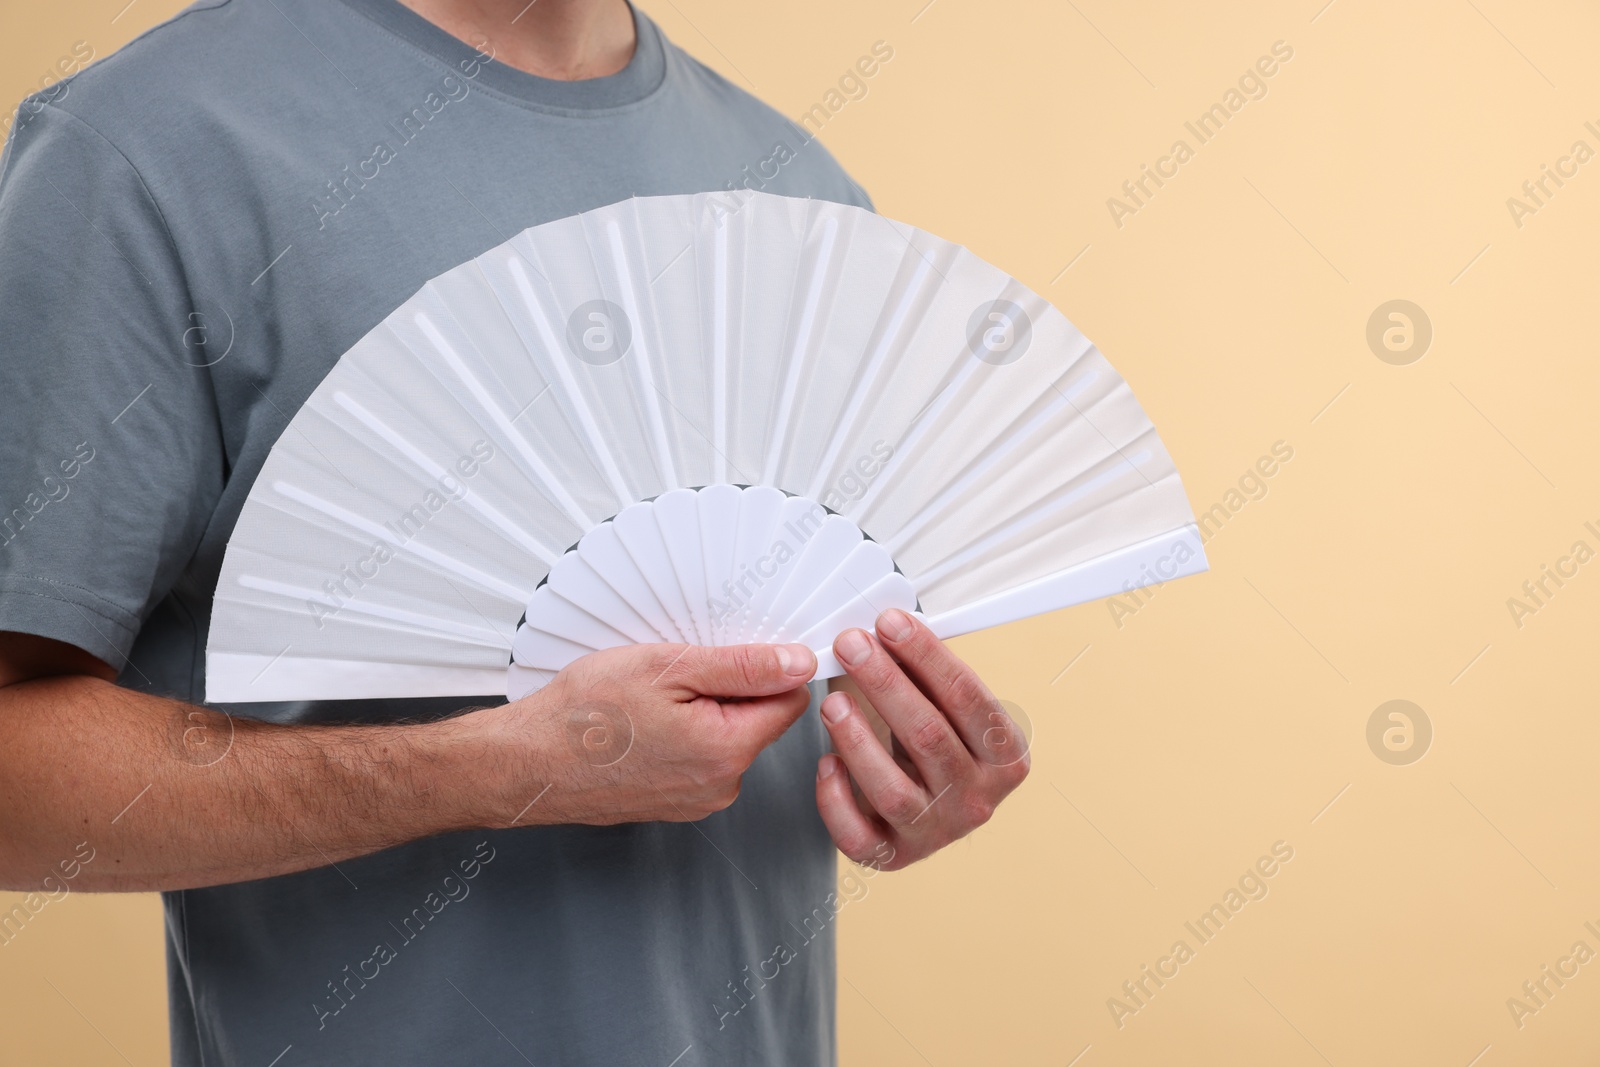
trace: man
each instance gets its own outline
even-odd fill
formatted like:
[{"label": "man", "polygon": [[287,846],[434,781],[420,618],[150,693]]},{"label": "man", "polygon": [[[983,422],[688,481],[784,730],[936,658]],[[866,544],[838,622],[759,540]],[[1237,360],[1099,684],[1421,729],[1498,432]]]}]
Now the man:
[{"label": "man", "polygon": [[862,704],[809,687],[816,661],[805,647],[623,648],[581,659],[533,698],[458,715],[460,701],[387,701],[198,707],[211,602],[227,539],[267,450],[340,354],[431,277],[534,225],[631,196],[748,188],[754,162],[786,158],[764,190],[869,206],[865,196],[805,133],[677,50],[622,0],[206,0],[22,108],[0,172],[0,451],[0,888],[165,891],[173,1056],[178,1064],[819,1064],[833,1061],[835,851],[878,870],[903,867],[977,827],[1023,776],[1027,764],[984,758],[986,742],[1017,736],[975,675],[903,613],[840,636],[835,651],[895,739],[886,748]]}]

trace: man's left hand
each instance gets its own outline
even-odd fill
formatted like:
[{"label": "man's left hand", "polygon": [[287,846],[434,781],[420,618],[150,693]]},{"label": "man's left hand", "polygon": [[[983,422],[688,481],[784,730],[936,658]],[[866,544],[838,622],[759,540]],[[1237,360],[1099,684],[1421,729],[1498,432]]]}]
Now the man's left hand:
[{"label": "man's left hand", "polygon": [[927,856],[985,823],[998,805],[1029,773],[1028,739],[970,667],[948,650],[925,625],[903,611],[889,610],[878,617],[875,637],[858,628],[841,633],[834,643],[835,654],[860,692],[892,732],[894,744],[886,748],[859,703],[847,692],[830,692],[821,709],[836,751],[820,758],[816,789],[820,815],[841,852],[859,864],[885,870],[899,869]]}]

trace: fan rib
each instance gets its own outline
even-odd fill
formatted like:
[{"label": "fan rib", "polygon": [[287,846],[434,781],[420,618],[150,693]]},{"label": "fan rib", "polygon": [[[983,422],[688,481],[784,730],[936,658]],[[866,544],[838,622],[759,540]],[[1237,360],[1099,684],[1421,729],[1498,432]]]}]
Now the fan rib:
[{"label": "fan rib", "polygon": [[576,551],[631,610],[656,631],[658,642],[687,641],[687,637],[677,628],[666,606],[646,578],[637,560],[622,539],[614,519],[595,528],[579,542]]},{"label": "fan rib", "polygon": [[719,224],[713,245],[712,324],[713,328],[713,446],[715,467],[718,482],[728,482],[727,431],[728,324],[727,304],[729,281],[728,258],[729,227]]},{"label": "fan rib", "polygon": [[[836,564],[828,574],[815,584],[812,590],[790,613],[783,626],[783,633],[792,638],[811,630],[840,603],[866,598],[864,592],[894,570],[893,560],[880,544],[862,537]],[[874,610],[868,619],[869,623],[879,613]]]},{"label": "fan rib", "polygon": [[728,632],[726,612],[719,609],[716,597],[728,583],[737,553],[739,524],[744,493],[730,485],[722,484],[705,488],[695,494],[701,533],[701,562],[703,567],[705,604],[708,620],[709,643],[715,645],[726,643]]},{"label": "fan rib", "polygon": [[655,442],[663,485],[669,488],[679,486],[674,450],[669,441],[661,410],[661,400],[671,401],[656,383],[651,364],[651,353],[646,341],[645,317],[640,310],[637,285],[629,265],[631,258],[625,249],[619,224],[614,219],[608,222],[606,229],[615,268],[621,277],[619,294],[625,302],[624,311],[633,325],[630,357],[639,386],[640,403],[645,408]]},{"label": "fan rib", "polygon": [[[736,557],[728,586],[723,590],[729,598],[729,610],[737,606],[739,618],[735,628],[742,638],[752,634],[754,604],[766,602],[761,595],[769,577],[763,575],[764,564],[773,563],[778,545],[774,535],[782,518],[788,497],[774,487],[756,486],[742,491]],[[758,583],[754,592],[747,587],[752,580]]]},{"label": "fan rib", "polygon": [[831,215],[824,220],[821,246],[809,280],[797,330],[786,357],[787,373],[774,416],[776,421],[772,431],[763,481],[767,484],[777,484],[777,472],[783,456],[794,399],[818,318],[818,307],[833,260],[833,252],[838,232],[838,220]]},{"label": "fan rib", "polygon": [[[553,471],[532,449],[530,444],[507,417],[498,404],[424,312],[417,313],[415,321],[456,375],[463,383],[523,460],[529,465],[549,496],[582,531],[594,524],[586,511],[567,491]],[[552,563],[555,557],[541,546],[540,553],[547,563]]]},{"label": "fan rib", "polygon": [[969,563],[1025,525],[1041,522],[1097,489],[1123,478],[1130,472],[1139,473],[1138,466],[1154,457],[1150,449],[1142,449],[1131,457],[1119,454],[1120,462],[1072,487],[1047,504],[1005,524],[921,574],[917,576],[918,588],[925,589],[936,583],[956,569]]},{"label": "fan rib", "polygon": [[[335,401],[404,455],[428,476],[438,481],[456,476],[420,451],[417,447],[357,401],[341,390],[334,394]],[[517,544],[544,559],[547,564],[553,563],[553,557],[543,545],[525,530],[484,500],[479,494],[465,493],[461,499],[509,536]]]},{"label": "fan rib", "polygon": [[660,633],[623,597],[600,574],[583,552],[573,552],[563,557],[560,566],[552,567],[547,585],[565,599],[581,606],[598,620],[637,643],[654,643],[662,640]]},{"label": "fan rib", "polygon": [[[508,260],[508,267],[526,310],[546,348],[547,355],[564,387],[563,397],[571,402],[592,451],[610,484],[619,507],[634,499],[606,442],[604,433],[599,426],[572,372],[569,362],[562,356],[560,343],[546,315],[518,258]],[[594,523],[588,519],[579,529],[589,529]]]},{"label": "fan rib", "polygon": [[414,660],[397,662],[377,656],[359,659],[285,655],[280,651],[268,654],[207,650],[207,701],[217,702],[299,701],[312,692],[317,700],[498,696],[507,688],[508,672],[504,666],[484,667],[424,663]]},{"label": "fan rib", "polygon": [[749,633],[752,641],[763,640],[772,617],[772,605],[783,593],[795,575],[797,558],[806,546],[803,541],[798,548],[790,542],[789,537],[779,535],[780,529],[785,535],[801,528],[796,526],[816,504],[799,497],[789,497],[784,500],[775,520],[773,529],[774,547],[781,544],[788,550],[791,559],[781,564],[772,577],[759,586],[754,597],[750,598],[747,604],[748,615],[755,622]]},{"label": "fan rib", "polygon": [[[892,572],[883,576],[863,590],[857,590],[857,596],[793,639],[814,648],[831,646],[833,637],[850,626],[871,630],[878,615],[893,606],[910,612],[916,604],[915,591],[908,580],[899,572]],[[824,670],[831,669],[831,676],[842,674],[842,670],[822,663],[819,656],[819,677]],[[857,606],[858,602],[865,605],[867,611],[863,612]]]},{"label": "fan rib", "polygon": [[[509,636],[468,626],[447,624],[440,618],[389,606],[348,599],[341,604],[340,609],[425,629],[441,637],[477,647],[490,647],[498,649],[509,649]],[[315,601],[323,595],[314,590],[252,575],[240,575],[238,581],[243,587],[303,601]]]},{"label": "fan rib", "polygon": [[598,650],[575,640],[566,635],[547,632],[530,626],[520,628],[514,647],[514,662],[522,667],[559,671],[576,659]]},{"label": "fan rib", "polygon": [[618,540],[658,602],[664,609],[672,630],[686,643],[695,643],[694,629],[678,578],[672,573],[671,558],[657,524],[651,520],[649,505],[636,504],[624,509],[611,521]]},{"label": "fan rib", "polygon": [[[525,602],[528,592],[432,548],[412,540],[393,546],[395,551],[409,553],[451,571],[485,589],[497,592],[517,603]],[[273,482],[273,489],[281,495],[389,544],[392,533],[376,523],[282,480]]]},{"label": "fan rib", "polygon": [[853,425],[868,398],[871,388],[888,357],[933,270],[932,262],[926,256],[918,256],[915,272],[861,373],[859,384],[851,391],[848,406],[836,422],[831,440],[817,469],[815,480],[806,495],[814,499],[822,499],[833,473],[833,468],[845,443],[846,437],[843,431]]},{"label": "fan rib", "polygon": [[926,622],[935,635],[943,639],[1011,622],[1042,613],[1147,586],[1158,577],[1161,583],[1207,571],[1208,563],[1197,525],[1192,522],[995,594],[928,616]]},{"label": "fan rib", "polygon": [[702,546],[704,540],[700,526],[696,494],[693,490],[678,488],[658,496],[648,511],[671,565],[670,569],[698,644],[707,645],[714,643],[704,605],[706,584]]},{"label": "fan rib", "polygon": [[867,515],[873,502],[893,482],[906,457],[915,454],[915,446],[936,422],[945,408],[980,367],[995,368],[969,354],[960,364],[960,369],[913,420],[890,457],[884,463],[875,479],[858,500],[856,514]]},{"label": "fan rib", "polygon": [[1070,392],[1056,391],[1056,398],[1048,403],[1045,409],[1005,437],[936,496],[907,519],[897,531],[884,541],[891,552],[898,553],[930,522],[939,517],[954,499],[963,493],[999,462],[1027,442],[1028,435],[1057,415],[1063,406],[1070,404],[1073,396],[1079,395],[1098,378],[1098,371],[1092,370],[1074,382]]},{"label": "fan rib", "polygon": [[757,632],[756,640],[773,640],[783,633],[799,607],[806,601],[819,583],[832,573],[863,539],[861,530],[847,518],[830,514],[806,540],[789,567],[789,572],[781,588],[766,605],[767,614]]},{"label": "fan rib", "polygon": [[[559,635],[566,640],[598,650],[628,643],[630,638],[612,627],[582,605],[562,595],[546,583],[529,602],[528,616],[539,620],[539,625],[518,628],[538,630]],[[514,637],[512,644],[513,654],[518,652],[517,641]]]}]

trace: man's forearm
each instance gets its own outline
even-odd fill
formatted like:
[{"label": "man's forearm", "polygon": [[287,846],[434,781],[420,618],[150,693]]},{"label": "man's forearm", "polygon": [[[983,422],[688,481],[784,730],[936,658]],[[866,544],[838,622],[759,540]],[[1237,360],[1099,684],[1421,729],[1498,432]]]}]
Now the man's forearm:
[{"label": "man's forearm", "polygon": [[[131,691],[93,677],[40,678],[0,689],[0,889],[34,890],[74,866],[73,889],[130,891],[187,888],[277,875],[328,864],[441,832],[511,822],[516,811],[501,813],[490,778],[500,757],[470,716],[418,725],[320,726],[266,724]],[[86,844],[94,859],[84,864],[79,849]]]}]

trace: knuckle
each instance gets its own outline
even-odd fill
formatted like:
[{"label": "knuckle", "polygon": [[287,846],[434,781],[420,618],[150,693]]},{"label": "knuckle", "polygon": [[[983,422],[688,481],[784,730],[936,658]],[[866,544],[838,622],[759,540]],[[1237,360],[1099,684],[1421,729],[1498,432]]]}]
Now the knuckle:
[{"label": "knuckle", "polygon": [[863,832],[845,833],[838,842],[839,851],[852,862],[860,866],[868,866],[876,856],[877,842],[869,833]]},{"label": "knuckle", "polygon": [[866,865],[879,870],[893,870],[902,868],[912,861],[913,857],[901,855],[899,851],[891,841],[883,840],[874,850],[873,857]]},{"label": "knuckle", "polygon": [[736,801],[741,792],[742,782],[738,775],[728,778],[716,778],[700,783],[689,797],[674,802],[671,808],[679,820],[697,822],[729,807]]},{"label": "knuckle", "polygon": [[767,675],[766,664],[772,653],[762,648],[751,644],[732,648],[732,671],[737,682],[746,689],[754,689],[763,683]]},{"label": "knuckle", "polygon": [[899,670],[890,658],[875,646],[864,663],[855,669],[855,677],[858,684],[866,691],[881,692],[889,688],[900,674]]},{"label": "knuckle", "polygon": [[942,718],[931,715],[916,722],[907,732],[905,743],[915,755],[932,764],[944,778],[954,780],[965,779],[972,761],[964,746],[960,746]]},{"label": "knuckle", "polygon": [[984,684],[970,668],[963,667],[955,671],[949,682],[949,690],[951,698],[957,708],[985,710],[1003,713],[1000,704],[990,693]]},{"label": "knuckle", "polygon": [[712,758],[707,768],[709,781],[715,785],[720,786],[731,781],[736,782],[747,768],[750,761],[744,757],[742,753],[728,753]]},{"label": "knuckle", "polygon": [[984,793],[972,792],[963,797],[960,803],[960,810],[962,818],[962,824],[970,828],[980,826],[988,822],[996,809],[996,802]]},{"label": "knuckle", "polygon": [[933,755],[948,751],[950,744],[950,737],[947,726],[938,716],[928,715],[919,718],[908,727],[903,741],[918,754]]},{"label": "knuckle", "polygon": [[1023,783],[1031,771],[1031,754],[1025,752],[1020,759],[1002,768],[1002,777],[1008,790],[1015,789]]},{"label": "knuckle", "polygon": [[891,823],[900,824],[907,824],[917,818],[926,807],[926,803],[918,791],[909,786],[894,786],[884,790],[878,801],[880,814]]},{"label": "knuckle", "polygon": [[834,728],[837,747],[843,752],[857,752],[878,743],[876,735],[872,731],[870,726],[861,715],[854,715],[843,724]]},{"label": "knuckle", "polygon": [[913,660],[920,663],[932,660],[942,645],[927,628],[917,627],[913,633],[900,647],[900,654],[904,659]]},{"label": "knuckle", "polygon": [[728,783],[711,798],[711,812],[724,810],[732,805],[739,797],[742,787],[742,781],[741,777],[736,777]]},{"label": "knuckle", "polygon": [[642,673],[648,681],[660,684],[676,684],[692,672],[693,660],[692,647],[680,644],[657,644],[645,647],[650,651],[644,656]]}]

